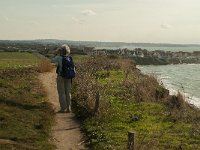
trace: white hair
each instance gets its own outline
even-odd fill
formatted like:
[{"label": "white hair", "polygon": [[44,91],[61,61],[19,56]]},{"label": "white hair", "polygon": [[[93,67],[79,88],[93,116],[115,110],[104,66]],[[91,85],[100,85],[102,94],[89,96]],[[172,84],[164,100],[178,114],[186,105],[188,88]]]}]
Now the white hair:
[{"label": "white hair", "polygon": [[61,46],[61,50],[62,48],[65,52],[66,50],[66,54],[70,54],[70,49],[68,45],[66,44],[65,44]]}]

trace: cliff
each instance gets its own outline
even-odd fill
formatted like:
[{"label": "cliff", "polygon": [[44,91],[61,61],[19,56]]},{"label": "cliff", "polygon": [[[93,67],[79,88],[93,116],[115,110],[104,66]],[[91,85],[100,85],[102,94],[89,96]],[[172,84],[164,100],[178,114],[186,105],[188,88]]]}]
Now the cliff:
[{"label": "cliff", "polygon": [[89,57],[86,59],[83,57],[75,57],[75,59],[82,63],[77,63],[77,76],[73,83],[74,83],[73,94],[73,108],[78,118],[82,119],[82,129],[86,136],[86,143],[90,148],[95,150],[102,149],[126,149],[127,143],[127,131],[132,130],[136,132],[136,149],[147,149],[151,150],[164,149],[198,149],[200,144],[200,111],[194,107],[185,102],[183,97],[180,93],[176,96],[170,96],[168,91],[161,85],[159,85],[155,77],[143,75],[136,67],[132,60],[113,57]]}]

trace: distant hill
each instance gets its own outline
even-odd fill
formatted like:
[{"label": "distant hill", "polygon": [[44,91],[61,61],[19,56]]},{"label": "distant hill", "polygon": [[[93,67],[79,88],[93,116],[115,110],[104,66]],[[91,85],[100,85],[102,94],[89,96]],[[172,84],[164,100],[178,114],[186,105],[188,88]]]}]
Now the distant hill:
[{"label": "distant hill", "polygon": [[66,43],[76,45],[82,45],[98,47],[116,47],[127,46],[148,47],[200,47],[200,44],[178,44],[162,43],[134,43],[118,42],[110,42],[94,41],[76,41],[66,40],[50,39],[39,39],[37,40],[33,40],[35,41],[43,43],[57,43],[55,44],[62,43]]},{"label": "distant hill", "polygon": [[66,43],[70,45],[76,45],[76,46],[80,45],[96,47],[132,47],[130,46],[137,47],[200,47],[200,44],[179,44],[161,43],[135,43],[117,42],[110,42],[92,41],[75,41],[67,40],[49,39],[38,39],[34,40],[0,40],[0,44],[3,43],[11,43],[30,44],[30,43],[32,44],[34,43],[47,45],[45,44],[66,44]]}]

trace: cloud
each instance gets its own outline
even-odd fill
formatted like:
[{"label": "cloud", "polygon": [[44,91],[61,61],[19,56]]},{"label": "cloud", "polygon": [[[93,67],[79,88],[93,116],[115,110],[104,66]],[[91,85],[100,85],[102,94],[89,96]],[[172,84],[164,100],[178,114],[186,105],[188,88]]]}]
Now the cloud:
[{"label": "cloud", "polygon": [[81,10],[81,14],[85,15],[86,16],[92,16],[97,14],[92,10],[90,9],[86,9],[82,11]]},{"label": "cloud", "polygon": [[164,23],[159,26],[163,29],[170,29],[172,26],[168,24],[167,24]]},{"label": "cloud", "polygon": [[3,22],[4,21],[8,22],[10,19],[6,16],[2,14],[0,14],[0,18]]},{"label": "cloud", "polygon": [[0,24],[4,25],[3,24],[5,25],[6,24],[10,23],[8,24],[10,24],[12,20],[10,18],[3,14],[0,14]]},{"label": "cloud", "polygon": [[71,18],[73,22],[80,24],[83,24],[84,22],[84,20],[83,19],[79,19],[75,17],[73,17]]},{"label": "cloud", "polygon": [[9,18],[7,16],[3,16],[5,21],[9,21]]}]

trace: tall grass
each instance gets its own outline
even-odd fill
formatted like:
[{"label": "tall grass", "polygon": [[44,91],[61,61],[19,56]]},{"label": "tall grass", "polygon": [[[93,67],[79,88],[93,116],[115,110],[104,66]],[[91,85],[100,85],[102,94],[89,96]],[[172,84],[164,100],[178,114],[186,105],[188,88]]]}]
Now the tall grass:
[{"label": "tall grass", "polygon": [[41,73],[46,72],[50,72],[53,68],[53,66],[50,62],[50,60],[44,59],[42,60],[41,60],[37,67],[38,72]]},{"label": "tall grass", "polygon": [[[75,87],[74,92],[75,97],[74,102],[77,104],[74,106],[78,107],[75,109],[79,112],[76,113],[80,116],[79,117],[85,118],[93,115],[95,104],[97,91],[98,92],[102,90],[102,86],[99,84],[97,80],[100,78],[104,78],[104,77],[109,75],[109,73],[103,75],[100,73],[97,72],[104,70],[115,69],[119,68],[119,64],[118,63],[106,60],[103,58],[99,58],[95,57],[97,58],[93,58],[89,61],[83,62],[85,63],[79,64],[77,66],[77,76],[74,85]],[[103,103],[103,101],[100,102]]]}]

